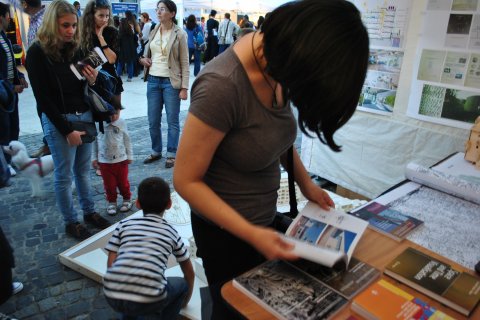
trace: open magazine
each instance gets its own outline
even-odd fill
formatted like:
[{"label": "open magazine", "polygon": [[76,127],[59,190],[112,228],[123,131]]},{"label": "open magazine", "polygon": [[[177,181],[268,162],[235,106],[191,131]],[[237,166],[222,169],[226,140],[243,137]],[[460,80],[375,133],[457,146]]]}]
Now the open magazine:
[{"label": "open magazine", "polygon": [[368,222],[334,209],[327,211],[323,209],[313,202],[309,202],[290,225],[284,236],[285,240],[295,245],[294,253],[303,258],[329,267],[346,269],[354,250],[357,244],[368,225]]},{"label": "open magazine", "polygon": [[80,81],[85,79],[82,74],[82,71],[85,66],[88,65],[95,69],[100,69],[102,65],[108,61],[103,51],[99,47],[95,47],[89,52],[87,56],[75,63],[70,65],[70,68],[75,75]]}]

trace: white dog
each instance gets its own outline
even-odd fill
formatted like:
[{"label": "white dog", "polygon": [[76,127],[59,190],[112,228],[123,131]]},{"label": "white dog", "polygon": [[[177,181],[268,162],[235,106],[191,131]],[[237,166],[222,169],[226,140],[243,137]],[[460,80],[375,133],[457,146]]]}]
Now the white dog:
[{"label": "white dog", "polygon": [[42,187],[42,178],[52,172],[54,168],[52,156],[50,155],[44,156],[40,158],[30,158],[27,152],[27,150],[24,144],[18,141],[11,141],[8,146],[3,147],[4,151],[12,156],[12,162],[22,175],[26,176],[30,181],[32,189],[32,197],[40,196],[44,195],[44,191]]}]

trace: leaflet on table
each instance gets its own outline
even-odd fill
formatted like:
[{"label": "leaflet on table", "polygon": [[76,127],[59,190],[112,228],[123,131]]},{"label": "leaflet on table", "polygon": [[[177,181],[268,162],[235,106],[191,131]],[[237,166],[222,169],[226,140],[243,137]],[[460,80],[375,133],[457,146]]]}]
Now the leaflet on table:
[{"label": "leaflet on table", "polygon": [[358,242],[368,225],[368,222],[334,209],[327,211],[323,209],[313,202],[308,202],[304,209],[297,216],[288,229],[284,237],[289,242],[295,244],[294,253],[301,257],[329,267],[342,268],[346,268]]}]

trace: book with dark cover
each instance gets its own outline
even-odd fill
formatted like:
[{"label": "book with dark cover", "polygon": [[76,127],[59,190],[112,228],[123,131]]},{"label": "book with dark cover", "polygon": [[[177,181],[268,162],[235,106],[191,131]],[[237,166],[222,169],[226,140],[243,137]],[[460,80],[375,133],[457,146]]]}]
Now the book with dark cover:
[{"label": "book with dark cover", "polygon": [[384,280],[379,280],[356,297],[353,301],[351,307],[352,310],[368,320],[375,320],[379,319],[386,320],[413,320],[417,319],[428,320],[438,319],[449,320],[453,320],[453,318],[438,310],[432,307],[428,304],[404,291],[392,284]]},{"label": "book with dark cover", "polygon": [[467,316],[472,312],[480,300],[480,278],[474,276],[467,273],[456,270],[451,266],[436,259],[430,256],[412,248],[408,248],[386,266],[384,273],[393,278],[435,299],[453,309]]},{"label": "book with dark cover", "polygon": [[349,300],[355,296],[367,286],[380,276],[380,271],[372,266],[359,260],[352,256],[347,270],[338,270],[317,264],[307,260],[302,259],[290,262],[294,266],[325,284]]},{"label": "book with dark cover", "polygon": [[325,285],[289,264],[280,260],[268,261],[233,279],[233,286],[237,288],[273,314],[279,319],[293,319],[297,320],[310,319],[329,319],[347,305],[349,301]]},{"label": "book with dark cover", "polygon": [[423,224],[423,221],[402,213],[389,207],[376,202],[372,202],[359,209],[351,212],[351,214],[361,219],[369,222],[369,226],[375,230],[392,238],[397,241],[401,241],[412,231]]},{"label": "book with dark cover", "polygon": [[70,68],[77,78],[80,80],[86,79],[82,76],[82,71],[85,66],[88,65],[95,69],[100,69],[102,65],[108,61],[104,53],[99,47],[95,47],[89,52],[87,56],[75,63],[70,65]]}]

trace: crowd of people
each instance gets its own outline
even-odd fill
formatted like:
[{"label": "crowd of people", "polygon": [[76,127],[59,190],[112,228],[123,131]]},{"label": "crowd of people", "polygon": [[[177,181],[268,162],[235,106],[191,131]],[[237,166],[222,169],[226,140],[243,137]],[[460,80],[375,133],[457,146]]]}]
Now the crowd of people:
[{"label": "crowd of people", "polygon": [[[353,115],[366,74],[369,42],[367,32],[354,5],[344,0],[305,0],[286,3],[258,20],[257,29],[245,14],[238,26],[226,12],[220,22],[216,21],[217,12],[212,9],[208,21],[190,15],[183,26],[176,21],[177,7],[172,0],[158,0],[156,10],[158,23],[154,24],[147,13],[141,14],[141,24],[130,11],[116,23],[108,0],[90,0],[83,11],[64,0],[54,0],[44,10],[39,0],[24,0],[27,5],[35,2],[30,28],[26,65],[45,139],[54,161],[54,189],[57,206],[65,221],[65,234],[80,240],[92,236],[87,225],[101,230],[111,223],[95,210],[88,173],[92,166],[100,170],[108,203],[106,214],[129,211],[133,205],[127,169],[133,158],[126,122],[121,119],[121,94],[127,88],[120,77],[126,67],[128,83],[141,65],[148,104],[148,123],[152,153],[142,162],[149,164],[166,157],[165,168],[174,168],[173,183],[176,191],[190,204],[193,234],[204,265],[212,300],[212,319],[234,319],[238,317],[221,297],[220,290],[224,283],[267,259],[295,259],[291,245],[284,241],[274,229],[277,193],[280,180],[280,166],[287,167],[286,157],[296,137],[297,123],[292,112],[292,104],[298,109],[298,125],[305,134],[314,134],[333,151],[340,151],[332,136]],[[105,249],[109,252],[107,273],[104,279],[104,292],[110,305],[127,317],[160,314],[169,318],[188,302],[193,286],[193,273],[188,252],[177,233],[161,216],[171,205],[169,185],[164,181],[155,177],[144,180],[138,187],[137,207],[143,210],[142,218],[120,221]],[[1,80],[9,84],[15,98],[28,86],[22,73],[17,71],[12,48],[3,31],[10,18],[10,6],[0,3],[0,32]],[[86,89],[104,91],[104,76],[113,84],[111,103],[115,110],[109,120],[97,127],[98,135],[93,144],[86,141],[88,129],[95,120],[91,105],[84,98]],[[334,205],[327,193],[312,182],[294,147],[292,153],[295,179],[305,197],[327,209]],[[5,145],[19,137],[18,99],[12,99],[14,112],[0,112],[1,129],[0,144]],[[81,80],[71,72],[70,65],[77,62],[95,47],[101,48],[107,60],[100,70],[85,65]],[[181,135],[179,119],[180,102],[189,96],[189,65],[193,56],[196,80],[191,87],[189,112]],[[184,278],[166,278],[163,274],[168,256],[173,253],[184,272]],[[72,182],[76,185],[78,201],[83,212],[83,223],[73,207]],[[166,154],[162,138],[161,117],[164,106],[167,118]],[[117,188],[124,199],[117,205]],[[202,54],[205,64],[200,73]]]}]

